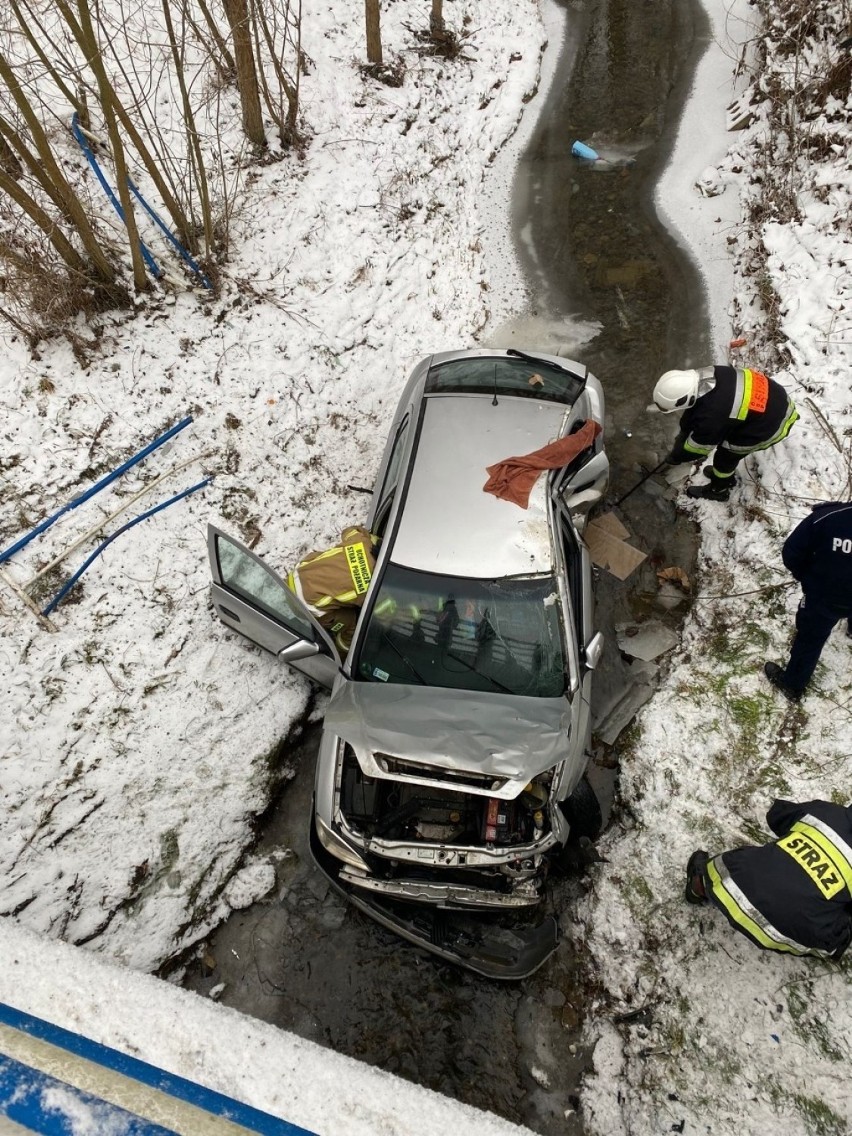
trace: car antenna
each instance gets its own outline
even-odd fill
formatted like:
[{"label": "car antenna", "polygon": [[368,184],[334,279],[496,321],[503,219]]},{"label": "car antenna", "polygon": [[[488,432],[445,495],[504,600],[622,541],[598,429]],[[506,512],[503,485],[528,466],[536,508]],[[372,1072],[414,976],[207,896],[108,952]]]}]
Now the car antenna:
[{"label": "car antenna", "polygon": [[498,406],[497,389],[497,372],[496,361],[494,364],[494,385],[492,405],[494,406]]}]

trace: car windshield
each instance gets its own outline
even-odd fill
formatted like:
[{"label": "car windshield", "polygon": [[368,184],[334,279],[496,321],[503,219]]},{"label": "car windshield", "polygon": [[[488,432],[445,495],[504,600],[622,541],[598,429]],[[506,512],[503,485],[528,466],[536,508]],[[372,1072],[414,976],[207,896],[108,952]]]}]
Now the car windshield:
[{"label": "car windshield", "polygon": [[403,684],[416,684],[477,691],[495,691],[542,698],[561,696],[567,687],[561,629],[561,607],[553,576],[492,580],[470,580],[418,572],[391,564],[383,575],[353,667],[353,676],[362,680]]},{"label": "car windshield", "polygon": [[543,360],[505,357],[468,357],[435,365],[431,368],[425,388],[425,394],[456,393],[488,393],[518,396],[573,405],[584,388],[584,380],[566,369],[555,366]]}]

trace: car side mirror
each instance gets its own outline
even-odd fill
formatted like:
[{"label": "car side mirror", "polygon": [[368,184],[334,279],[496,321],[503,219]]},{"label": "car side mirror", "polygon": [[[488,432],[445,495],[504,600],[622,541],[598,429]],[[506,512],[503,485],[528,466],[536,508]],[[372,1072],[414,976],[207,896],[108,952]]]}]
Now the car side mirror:
[{"label": "car side mirror", "polygon": [[590,670],[594,670],[599,662],[603,652],[604,646],[604,639],[601,632],[597,632],[592,638],[586,646],[584,654],[585,656],[585,666]]},{"label": "car side mirror", "polygon": [[320,648],[318,644],[308,640],[298,639],[278,652],[278,659],[286,663],[292,662],[314,656],[320,652]]}]

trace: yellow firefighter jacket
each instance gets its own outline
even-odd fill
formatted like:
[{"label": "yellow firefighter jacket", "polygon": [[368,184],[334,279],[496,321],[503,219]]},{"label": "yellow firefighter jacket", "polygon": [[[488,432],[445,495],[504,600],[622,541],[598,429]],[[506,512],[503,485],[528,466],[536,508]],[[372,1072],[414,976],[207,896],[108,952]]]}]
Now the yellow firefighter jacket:
[{"label": "yellow firefighter jacket", "polygon": [[352,611],[341,613],[341,609],[360,608],[367,592],[375,565],[374,549],[378,541],[366,528],[355,526],[343,530],[339,544],[325,550],[310,552],[288,575],[288,585],[324,626],[336,634],[338,624],[345,623],[345,641],[337,643],[344,651],[348,649],[356,620]]}]

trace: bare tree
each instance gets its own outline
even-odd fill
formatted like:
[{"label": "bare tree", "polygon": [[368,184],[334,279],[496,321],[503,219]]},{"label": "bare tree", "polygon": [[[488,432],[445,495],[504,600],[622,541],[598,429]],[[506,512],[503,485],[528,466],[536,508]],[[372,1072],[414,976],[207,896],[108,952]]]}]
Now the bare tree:
[{"label": "bare tree", "polygon": [[[227,251],[227,230],[242,175],[242,151],[229,151],[219,116],[230,113],[230,101],[219,97],[223,86],[237,81],[243,130],[254,147],[266,147],[266,128],[274,125],[284,147],[299,143],[299,84],[303,65],[300,0],[184,0],[121,0],[108,4],[84,0],[11,0],[0,8],[0,270],[8,279],[2,317],[40,337],[61,327],[43,318],[30,327],[25,304],[39,317],[69,318],[78,302],[81,312],[127,302],[126,262],[129,257],[136,292],[149,288],[139,226],[149,231],[149,215],[166,227],[135,181],[171,219],[174,239],[195,274],[209,283],[191,257],[202,245],[204,274],[215,267],[213,258]],[[67,126],[76,115],[100,180],[120,209],[126,230],[127,248],[104,199],[79,158]]]},{"label": "bare tree", "polygon": [[369,64],[381,64],[383,60],[380,24],[380,0],[365,0],[366,37],[367,59]]},{"label": "bare tree", "polygon": [[[61,46],[45,27],[26,0],[27,12],[22,11],[19,0],[11,0],[20,29],[44,68],[44,72],[57,86],[72,108],[76,110],[84,124],[89,125],[89,111],[85,99],[86,81],[71,60],[63,59],[64,72],[75,74],[80,90],[75,90],[67,84],[56,60],[62,61],[65,54]],[[190,221],[185,208],[180,202],[180,185],[170,185],[161,170],[166,164],[162,150],[158,153],[155,139],[145,142],[130,113],[112,87],[112,106],[130,142],[143,163],[164,203],[181,238],[194,252],[194,226]],[[73,39],[81,48],[85,42],[83,30],[67,0],[54,0]]]},{"label": "bare tree", "polygon": [[205,240],[205,249],[208,254],[213,250],[213,222],[209,191],[204,159],[199,141],[198,131],[185,77],[184,63],[181,47],[182,41],[176,36],[168,0],[162,0],[162,7],[177,80],[181,94],[183,110],[183,117],[194,179],[199,189]]},{"label": "bare tree", "polygon": [[81,43],[97,81],[101,106],[108,132],[116,174],[118,192],[128,236],[133,272],[134,286],[137,292],[144,292],[149,286],[145,263],[142,256],[140,239],[128,179],[128,174],[124,146],[120,135],[115,111],[112,86],[107,75],[98,41],[90,16],[88,0],[78,0],[78,9],[82,39]]},{"label": "bare tree", "polygon": [[260,97],[256,62],[253,47],[248,7],[246,0],[222,0],[224,11],[231,31],[238,88],[241,102],[243,126],[247,137],[255,146],[266,147],[266,141]]},{"label": "bare tree", "polygon": [[[111,284],[115,279],[115,270],[96,237],[81,201],[60,169],[41,123],[6,55],[0,52],[0,79],[9,92],[29,131],[45,176],[52,188],[51,196],[60,209],[63,215],[75,228],[90,260],[96,277],[104,284]],[[20,200],[19,204],[31,215],[39,227],[43,228],[41,221]],[[18,156],[25,155],[35,160],[29,148],[23,144]],[[13,131],[3,130],[4,135],[10,143],[15,136]],[[10,183],[10,178],[3,187],[14,198]]]},{"label": "bare tree", "polygon": [[[267,108],[277,127],[282,145],[289,146],[299,142],[298,118],[299,100],[299,81],[301,69],[301,4],[299,0],[298,10],[293,29],[296,64],[292,78],[286,73],[276,44],[275,29],[270,19],[269,6],[259,0],[251,0],[254,26],[257,58],[262,58],[261,35],[277,81],[279,95],[276,99],[261,68],[260,74],[262,91]],[[284,16],[285,29],[284,36],[286,41],[290,10],[289,1]],[[272,16],[276,8],[272,6]]]},{"label": "bare tree", "polygon": [[431,0],[430,23],[429,28],[432,39],[441,39],[445,34],[445,26],[443,16],[443,0]]}]

